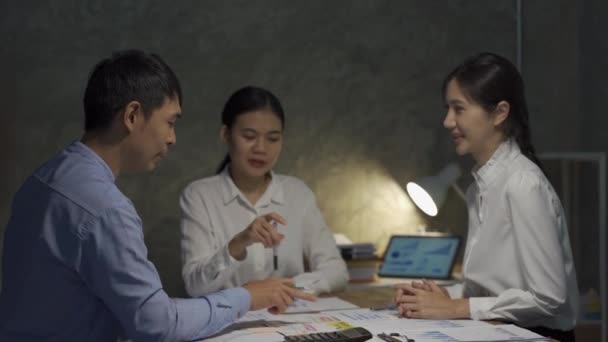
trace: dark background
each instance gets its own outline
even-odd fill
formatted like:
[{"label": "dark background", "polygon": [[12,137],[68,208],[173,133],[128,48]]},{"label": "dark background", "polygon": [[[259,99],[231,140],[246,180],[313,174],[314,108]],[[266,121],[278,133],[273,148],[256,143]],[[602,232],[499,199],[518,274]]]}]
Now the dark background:
[{"label": "dark background", "polygon": [[[81,1],[0,2],[0,111],[1,115],[0,134],[0,240],[9,215],[12,196],[32,170],[82,133],[82,95],[89,71],[96,62],[119,49],[138,48],[160,54],[180,77],[184,91],[184,117],[178,124],[178,142],[160,168],[151,174],[120,178],[121,189],[133,200],[143,220],[150,256],[159,270],[166,289],[171,295],[183,295],[179,255],[179,192],[191,181],[211,174],[226,151],[218,139],[221,106],[231,93],[241,86],[252,84],[270,88],[281,100],[288,116],[285,146],[277,170],[303,179],[313,190],[331,228],[357,241],[373,241],[381,250],[390,234],[414,232],[425,223],[430,229],[466,234],[465,204],[451,191],[438,218],[430,219],[414,208],[402,189],[408,180],[438,172],[448,161],[456,161],[466,170],[471,163],[456,158],[451,141],[442,126],[444,111],[439,89],[446,73],[467,56],[483,51],[497,52],[515,61],[518,49],[516,0],[474,1],[221,1]],[[539,152],[608,151],[606,103],[608,67],[607,53],[608,5],[606,1],[523,0],[521,55],[534,142]],[[582,262],[597,264],[597,259]]]}]

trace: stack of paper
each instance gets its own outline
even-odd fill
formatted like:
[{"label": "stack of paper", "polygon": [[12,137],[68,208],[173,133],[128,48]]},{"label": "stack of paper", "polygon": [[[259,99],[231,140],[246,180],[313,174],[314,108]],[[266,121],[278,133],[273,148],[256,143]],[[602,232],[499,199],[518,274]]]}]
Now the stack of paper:
[{"label": "stack of paper", "polygon": [[341,243],[337,244],[342,256],[346,263],[349,275],[349,280],[352,282],[370,282],[375,280],[377,272],[380,262],[380,258],[377,257],[375,245],[371,243],[354,243],[342,240]]},{"label": "stack of paper", "polygon": [[372,259],[376,258],[376,249],[374,244],[370,243],[352,243],[350,244],[341,244],[337,245],[339,249],[344,260],[368,259]]}]

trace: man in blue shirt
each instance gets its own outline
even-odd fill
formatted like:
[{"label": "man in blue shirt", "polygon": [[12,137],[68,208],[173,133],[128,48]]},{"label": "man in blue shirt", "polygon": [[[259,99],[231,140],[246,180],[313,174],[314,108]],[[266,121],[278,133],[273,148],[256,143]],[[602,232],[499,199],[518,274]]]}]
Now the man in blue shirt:
[{"label": "man in blue shirt", "polygon": [[5,233],[3,263],[2,291],[0,295],[0,341],[112,341],[122,336],[138,341],[183,341],[196,340],[216,333],[249,310],[270,307],[276,312],[283,312],[295,297],[314,300],[312,296],[294,289],[289,279],[275,279],[253,282],[243,287],[225,290],[201,298],[171,299],[164,291],[155,267],[147,258],[141,222],[132,203],[115,185],[115,178],[121,174],[153,170],[176,141],[174,126],[181,113],[181,91],[178,79],[172,71],[158,56],[137,51],[124,51],[101,61],[91,73],[84,96],[85,134],[81,140],[71,144],[33,173],[20,188],[13,201],[12,214]]}]

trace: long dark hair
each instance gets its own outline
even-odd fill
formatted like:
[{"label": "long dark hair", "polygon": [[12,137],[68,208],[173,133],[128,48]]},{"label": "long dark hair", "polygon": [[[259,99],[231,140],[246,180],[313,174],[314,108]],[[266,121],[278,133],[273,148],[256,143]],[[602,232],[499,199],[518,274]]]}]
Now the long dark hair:
[{"label": "long dark hair", "polygon": [[488,112],[493,112],[500,101],[507,101],[510,106],[510,112],[503,126],[505,135],[515,140],[524,155],[540,167],[540,163],[535,154],[535,150],[531,142],[531,135],[529,125],[529,114],[525,97],[523,79],[515,66],[508,59],[492,53],[481,53],[467,59],[448,74],[443,83],[442,94],[445,99],[448,83],[452,80],[456,80],[459,86],[467,96],[480,105]]},{"label": "long dark hair", "polygon": [[[238,90],[231,95],[226,103],[222,112],[222,124],[230,129],[240,115],[263,109],[268,109],[280,119],[282,129],[285,125],[285,118],[283,109],[281,103],[275,95],[269,91],[259,87],[251,86],[247,86]],[[230,156],[228,154],[217,168],[216,173],[220,173],[230,161]]]}]

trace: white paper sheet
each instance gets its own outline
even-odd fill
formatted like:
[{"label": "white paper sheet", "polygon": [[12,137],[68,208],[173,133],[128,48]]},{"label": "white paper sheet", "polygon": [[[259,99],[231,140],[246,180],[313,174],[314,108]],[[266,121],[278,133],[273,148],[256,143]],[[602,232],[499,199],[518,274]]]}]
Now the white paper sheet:
[{"label": "white paper sheet", "polygon": [[289,306],[286,312],[287,314],[292,313],[296,313],[317,312],[333,310],[356,309],[360,307],[343,300],[336,297],[328,297],[326,298],[320,298],[315,301],[308,301],[299,299],[295,300],[293,304]]},{"label": "white paper sheet", "polygon": [[[395,311],[375,311],[367,309],[349,309],[345,310],[326,311],[319,313],[307,313],[274,315],[265,310],[261,310],[248,313],[219,336],[208,340],[216,342],[283,342],[285,337],[281,334],[290,335],[332,331],[359,326],[369,330],[374,336],[369,342],[383,341],[375,335],[381,333],[389,334],[394,333],[405,335],[417,342],[456,342],[465,341],[469,342],[490,341],[548,341],[544,338],[532,332],[513,325],[493,325],[482,321],[468,320],[427,320],[399,318]],[[322,298],[322,304],[331,307],[339,307],[343,305],[342,300],[335,300],[331,298]],[[305,305],[306,310],[310,310],[311,306]]]},{"label": "white paper sheet", "polygon": [[[539,335],[525,329],[512,325],[491,325],[489,324],[485,326],[469,327],[461,327],[430,329],[410,330],[397,327],[383,332],[388,334],[395,333],[406,336],[410,339],[414,339],[417,342],[495,342],[518,341],[547,341],[547,339]],[[376,336],[372,341],[381,341]],[[374,332],[374,336],[379,332]]]},{"label": "white paper sheet", "polygon": [[447,329],[454,328],[476,328],[492,326],[491,324],[482,321],[468,320],[434,320],[414,319],[400,318],[396,320],[390,320],[368,321],[361,323],[363,325],[371,332],[375,334],[382,333],[389,333],[393,330],[405,331],[420,330]]}]

